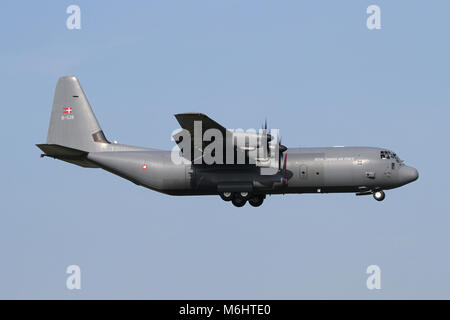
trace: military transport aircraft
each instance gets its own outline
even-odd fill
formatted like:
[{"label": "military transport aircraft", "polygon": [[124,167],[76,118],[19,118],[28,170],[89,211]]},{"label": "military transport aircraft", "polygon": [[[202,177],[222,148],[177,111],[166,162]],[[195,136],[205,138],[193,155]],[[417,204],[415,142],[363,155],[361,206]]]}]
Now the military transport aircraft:
[{"label": "military transport aircraft", "polygon": [[[396,153],[384,148],[363,147],[289,148],[282,145],[280,139],[267,131],[267,122],[260,133],[228,130],[202,113],[187,113],[174,115],[182,128],[172,136],[179,147],[177,151],[168,151],[110,143],[105,136],[76,77],[66,76],[59,79],[56,88],[46,144],[36,145],[44,152],[41,157],[48,156],[86,168],[101,168],[141,186],[170,195],[219,195],[224,201],[230,201],[237,207],[242,207],[248,202],[255,207],[260,206],[268,194],[307,193],[354,193],[358,195],[371,195],[380,202],[385,198],[384,190],[400,187],[418,179],[418,170],[405,164]],[[203,158],[208,148],[214,161]],[[218,135],[226,136],[226,143],[219,143]],[[253,153],[257,147],[264,152]]]}]

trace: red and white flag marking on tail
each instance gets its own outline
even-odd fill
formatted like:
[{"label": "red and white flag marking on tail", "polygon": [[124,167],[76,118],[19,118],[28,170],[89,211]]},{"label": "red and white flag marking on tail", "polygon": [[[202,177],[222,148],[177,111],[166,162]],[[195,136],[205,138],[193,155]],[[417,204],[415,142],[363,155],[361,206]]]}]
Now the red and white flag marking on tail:
[{"label": "red and white flag marking on tail", "polygon": [[70,107],[63,107],[63,114],[71,114],[72,112],[72,108]]}]

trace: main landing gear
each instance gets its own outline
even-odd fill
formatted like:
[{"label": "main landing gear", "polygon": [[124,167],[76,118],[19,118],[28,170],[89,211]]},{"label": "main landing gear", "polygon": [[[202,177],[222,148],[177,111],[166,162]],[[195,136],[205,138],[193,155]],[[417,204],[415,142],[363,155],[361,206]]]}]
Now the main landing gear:
[{"label": "main landing gear", "polygon": [[378,191],[373,192],[373,196],[375,200],[379,201],[383,201],[385,199],[385,195],[384,191],[380,190],[376,190]]},{"label": "main landing gear", "polygon": [[233,196],[232,202],[234,206],[239,207],[241,207],[245,205],[247,200],[239,193],[235,193]]},{"label": "main landing gear", "polygon": [[220,193],[220,198],[221,196],[222,200],[227,201],[231,201],[233,199],[233,195],[232,192],[224,192]]},{"label": "main landing gear", "polygon": [[258,207],[261,206],[264,201],[265,197],[265,195],[261,194],[260,195],[256,195],[251,198],[248,200],[250,205],[254,207]]},{"label": "main landing gear", "polygon": [[247,192],[223,192],[219,194],[223,201],[231,201],[235,207],[241,207],[245,205],[247,201],[248,201],[250,205],[254,207],[258,207],[262,205],[266,196],[263,194],[254,194]]}]

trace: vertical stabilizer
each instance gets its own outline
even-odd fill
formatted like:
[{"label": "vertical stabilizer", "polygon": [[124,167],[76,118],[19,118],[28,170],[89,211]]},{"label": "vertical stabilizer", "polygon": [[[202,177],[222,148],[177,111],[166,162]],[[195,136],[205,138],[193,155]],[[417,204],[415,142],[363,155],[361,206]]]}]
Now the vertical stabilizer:
[{"label": "vertical stabilizer", "polygon": [[109,143],[106,139],[84,93],[77,78],[73,76],[64,76],[59,79],[55,91],[47,140],[47,144],[53,144],[88,152],[100,151]]}]

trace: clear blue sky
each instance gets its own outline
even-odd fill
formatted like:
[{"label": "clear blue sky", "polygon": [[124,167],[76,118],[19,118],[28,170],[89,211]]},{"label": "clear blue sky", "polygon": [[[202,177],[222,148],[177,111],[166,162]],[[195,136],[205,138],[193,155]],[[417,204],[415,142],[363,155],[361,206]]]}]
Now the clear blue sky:
[{"label": "clear blue sky", "polygon": [[[0,5],[1,125],[2,149],[0,235],[0,298],[306,298],[450,298],[450,235],[449,174],[445,160],[449,158],[450,75],[450,2],[446,1],[129,1],[2,1]],[[216,197],[172,197],[150,191],[98,169],[85,169],[52,159],[40,159],[35,143],[45,143],[55,84],[60,75],[77,75],[107,137],[120,143],[171,149],[170,133],[178,127],[173,113],[194,111],[203,112],[230,128],[258,128],[267,116],[270,127],[280,128],[284,144],[291,147],[345,145],[377,146],[392,149],[421,173],[418,182],[388,192],[384,202],[348,194],[270,196],[259,210],[248,206],[238,209]],[[73,292],[65,288],[67,265],[78,264],[82,272],[82,290]],[[366,27],[366,7],[372,4],[380,5],[382,30],[369,31]],[[366,287],[366,267],[373,264],[381,267],[381,291],[369,291]],[[81,8],[81,30],[66,30],[66,7],[77,3]]]}]

